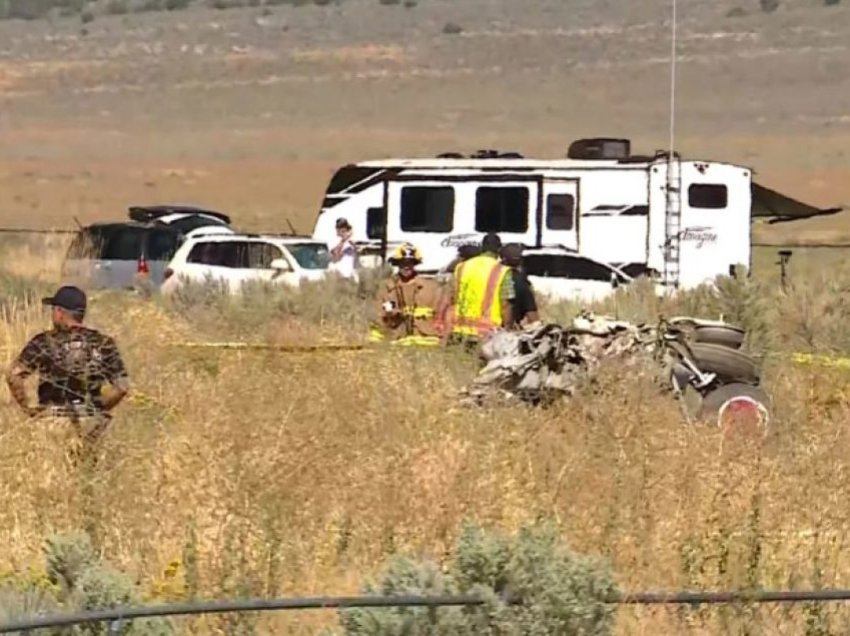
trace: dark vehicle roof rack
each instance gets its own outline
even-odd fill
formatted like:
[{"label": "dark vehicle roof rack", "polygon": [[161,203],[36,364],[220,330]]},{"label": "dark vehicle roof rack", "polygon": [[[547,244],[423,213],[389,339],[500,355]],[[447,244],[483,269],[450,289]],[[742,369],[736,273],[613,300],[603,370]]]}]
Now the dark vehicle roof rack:
[{"label": "dark vehicle roof rack", "polygon": [[223,213],[194,206],[178,205],[152,205],[150,206],[132,206],[128,208],[129,218],[134,221],[142,223],[148,223],[168,215],[181,213],[188,214],[201,214],[215,218],[228,225],[231,225],[231,218],[227,215]]},{"label": "dark vehicle roof rack", "polygon": [[437,155],[437,158],[454,159],[462,159],[466,158],[475,159],[522,159],[525,157],[518,152],[513,151],[503,152],[493,149],[481,149],[467,156],[457,152],[445,152]]}]

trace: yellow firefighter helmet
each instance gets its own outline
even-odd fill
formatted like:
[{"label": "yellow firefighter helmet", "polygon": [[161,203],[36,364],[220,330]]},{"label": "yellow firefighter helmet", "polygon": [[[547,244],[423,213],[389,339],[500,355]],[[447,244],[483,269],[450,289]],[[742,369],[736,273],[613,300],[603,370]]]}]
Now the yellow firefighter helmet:
[{"label": "yellow firefighter helmet", "polygon": [[422,257],[420,251],[413,245],[409,243],[405,243],[396,248],[388,260],[392,264],[396,265],[404,261],[412,261],[417,264],[422,263]]}]

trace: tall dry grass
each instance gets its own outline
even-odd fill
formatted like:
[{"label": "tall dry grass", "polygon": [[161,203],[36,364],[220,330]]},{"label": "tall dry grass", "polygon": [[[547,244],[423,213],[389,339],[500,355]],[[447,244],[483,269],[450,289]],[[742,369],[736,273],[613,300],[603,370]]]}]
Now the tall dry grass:
[{"label": "tall dry grass", "polygon": [[[846,376],[839,370],[791,366],[781,355],[797,346],[850,350],[842,328],[848,316],[839,281],[798,281],[788,295],[748,280],[662,302],[637,289],[599,308],[635,318],[695,309],[704,314],[735,316],[753,328],[754,346],[769,354],[769,385],[776,401],[777,423],[764,443],[723,438],[717,431],[683,426],[676,406],[640,378],[623,378],[614,368],[579,397],[547,410],[471,410],[459,407],[455,391],[474,374],[474,362],[457,352],[376,349],[367,353],[291,355],[260,351],[184,351],[170,343],[228,335],[297,343],[315,342],[326,334],[309,322],[321,314],[336,337],[352,341],[362,337],[363,325],[351,318],[365,305],[358,292],[254,295],[247,307],[220,299],[190,308],[117,294],[94,296],[90,322],[117,337],[131,371],[134,393],[120,409],[103,447],[104,460],[93,480],[96,505],[91,519],[83,519],[80,476],[67,458],[68,431],[59,423],[27,421],[11,407],[4,387],[0,400],[0,546],[0,578],[40,570],[42,541],[50,533],[95,525],[103,554],[138,579],[152,599],[355,592],[390,554],[403,550],[440,559],[450,552],[465,519],[508,531],[537,519],[553,519],[573,549],[609,558],[623,590],[841,586],[850,584],[850,560],[847,556],[850,436]],[[621,609],[618,622],[622,634],[717,633],[843,633],[850,625],[850,614],[843,609],[798,607],[785,610],[745,607],[722,609]],[[181,628],[198,633],[309,633],[338,624],[331,613],[182,621]],[[30,301],[7,302],[0,323],[0,354],[7,365],[28,336],[45,326],[46,314]],[[550,307],[550,315],[566,317],[570,307]]]}]

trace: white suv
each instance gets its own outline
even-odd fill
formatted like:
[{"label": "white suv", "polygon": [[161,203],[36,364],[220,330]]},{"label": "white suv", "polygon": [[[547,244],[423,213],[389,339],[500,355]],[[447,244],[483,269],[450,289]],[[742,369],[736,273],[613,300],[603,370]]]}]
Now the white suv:
[{"label": "white suv", "polygon": [[239,292],[242,285],[247,282],[266,282],[297,286],[302,281],[321,280],[327,273],[330,259],[328,247],[325,243],[308,238],[245,234],[201,234],[187,239],[177,251],[166,269],[161,290],[164,294],[172,293],[187,282],[217,281],[226,283],[231,293]]}]

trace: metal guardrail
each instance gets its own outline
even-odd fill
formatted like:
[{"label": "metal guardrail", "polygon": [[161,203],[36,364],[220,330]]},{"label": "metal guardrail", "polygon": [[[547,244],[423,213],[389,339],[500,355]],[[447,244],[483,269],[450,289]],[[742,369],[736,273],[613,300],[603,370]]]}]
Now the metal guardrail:
[{"label": "metal guardrail", "polygon": [[[95,622],[110,622],[109,633],[118,633],[123,622],[137,619],[158,617],[270,611],[408,607],[436,608],[441,607],[471,607],[484,605],[486,601],[478,596],[410,596],[397,596],[307,597],[303,598],[253,599],[130,607],[29,618],[0,624],[0,633],[13,633],[53,627],[64,627]],[[628,605],[696,605],[789,603],[812,602],[850,602],[850,589],[825,589],[821,590],[779,591],[656,592],[617,594],[605,600],[607,604]]]}]

